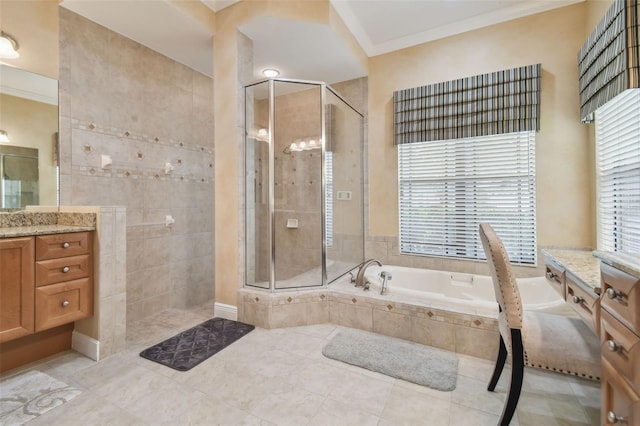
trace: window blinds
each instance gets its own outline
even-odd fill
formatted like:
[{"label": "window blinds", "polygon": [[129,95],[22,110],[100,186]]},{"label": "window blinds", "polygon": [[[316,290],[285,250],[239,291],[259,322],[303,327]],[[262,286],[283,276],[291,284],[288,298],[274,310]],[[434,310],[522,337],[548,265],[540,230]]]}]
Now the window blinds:
[{"label": "window blinds", "polygon": [[640,254],[640,89],[632,89],[624,92],[596,111],[596,143],[598,190],[598,248],[603,250],[633,254]]},{"label": "window blinds", "polygon": [[402,144],[398,146],[400,230],[400,249],[402,253],[419,254],[471,259],[486,259],[478,233],[478,225],[482,222],[490,223],[503,240],[513,264],[535,265],[537,260],[536,238],[535,143],[535,131],[522,132],[470,138]]}]

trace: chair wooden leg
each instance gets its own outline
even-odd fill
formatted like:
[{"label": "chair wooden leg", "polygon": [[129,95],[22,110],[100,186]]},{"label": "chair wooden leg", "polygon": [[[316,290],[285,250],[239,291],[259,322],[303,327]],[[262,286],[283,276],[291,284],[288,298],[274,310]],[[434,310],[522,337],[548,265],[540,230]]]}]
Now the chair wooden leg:
[{"label": "chair wooden leg", "polygon": [[503,370],[507,355],[507,350],[501,334],[500,336],[500,342],[499,351],[494,370],[492,377],[488,386],[488,391],[494,391]]},{"label": "chair wooden leg", "polygon": [[520,329],[511,329],[512,353],[512,369],[511,382],[508,396],[500,421],[500,426],[508,426],[515,412],[520,395],[523,381],[524,365],[524,351]]}]

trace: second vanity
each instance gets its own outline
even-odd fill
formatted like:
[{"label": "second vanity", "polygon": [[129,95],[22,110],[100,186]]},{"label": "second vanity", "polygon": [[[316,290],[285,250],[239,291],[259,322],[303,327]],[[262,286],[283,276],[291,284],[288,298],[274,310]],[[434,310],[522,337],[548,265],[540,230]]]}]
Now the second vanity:
[{"label": "second vanity", "polygon": [[631,425],[640,424],[640,261],[636,258],[616,253],[585,250],[545,249],[544,254],[547,281],[558,291],[601,340],[602,386],[601,424],[606,425],[626,424]]},{"label": "second vanity", "polygon": [[32,213],[22,213],[0,214],[0,268],[1,272],[0,287],[0,371],[5,371],[70,348],[74,322],[93,315],[93,236],[96,218],[94,214]]}]

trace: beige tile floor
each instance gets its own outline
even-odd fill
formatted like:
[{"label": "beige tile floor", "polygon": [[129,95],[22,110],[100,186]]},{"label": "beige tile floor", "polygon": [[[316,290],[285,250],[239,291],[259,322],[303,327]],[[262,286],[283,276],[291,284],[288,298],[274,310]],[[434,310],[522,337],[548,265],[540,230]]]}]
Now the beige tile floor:
[{"label": "beige tile floor", "polygon": [[[449,392],[441,392],[328,359],[321,354],[322,347],[340,327],[330,324],[271,330],[257,329],[188,372],[180,372],[138,357],[138,353],[143,349],[211,317],[212,307],[204,307],[193,311],[170,310],[129,327],[128,349],[97,363],[70,351],[4,374],[2,378],[29,369],[40,370],[81,389],[81,395],[31,421],[29,425],[268,425],[496,425],[505,399],[509,372],[505,371],[495,393],[486,392],[486,386],[493,367],[492,362],[459,354],[459,373],[456,390]],[[599,384],[543,371],[526,369],[523,391],[513,425],[599,425]]]}]

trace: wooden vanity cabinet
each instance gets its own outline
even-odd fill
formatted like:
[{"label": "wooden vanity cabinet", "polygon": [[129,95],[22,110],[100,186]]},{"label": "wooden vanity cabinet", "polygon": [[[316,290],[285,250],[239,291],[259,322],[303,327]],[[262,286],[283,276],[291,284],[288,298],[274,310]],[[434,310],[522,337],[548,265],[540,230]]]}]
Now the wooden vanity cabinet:
[{"label": "wooden vanity cabinet", "polygon": [[0,343],[6,342],[81,319],[93,315],[93,278],[92,233],[88,232],[70,233],[0,239]]},{"label": "wooden vanity cabinet", "polygon": [[34,242],[32,237],[0,239],[0,343],[1,343],[34,333]]},{"label": "wooden vanity cabinet", "polygon": [[601,382],[602,402],[601,425],[625,425],[634,426],[640,424],[640,398],[627,381],[617,372],[613,366],[604,359],[602,361],[602,375]]},{"label": "wooden vanity cabinet", "polygon": [[572,305],[575,311],[592,330],[596,335],[600,336],[600,297],[591,288],[570,272],[566,270],[565,277],[566,295],[565,300]]},{"label": "wooden vanity cabinet", "polygon": [[93,312],[92,258],[90,248],[92,244],[91,234],[87,232],[82,233],[49,235],[36,237],[36,253],[35,328],[36,332],[44,330],[91,316]]},{"label": "wooden vanity cabinet", "polygon": [[640,315],[638,311],[640,286],[640,279],[602,262],[601,267],[602,288],[603,292],[601,300],[601,331],[600,335],[602,355],[602,424],[606,425],[621,424],[640,425]]}]

